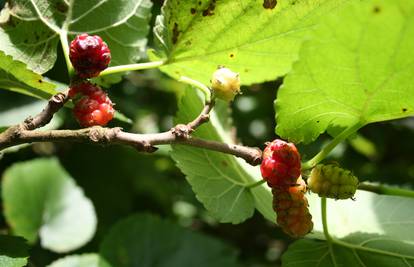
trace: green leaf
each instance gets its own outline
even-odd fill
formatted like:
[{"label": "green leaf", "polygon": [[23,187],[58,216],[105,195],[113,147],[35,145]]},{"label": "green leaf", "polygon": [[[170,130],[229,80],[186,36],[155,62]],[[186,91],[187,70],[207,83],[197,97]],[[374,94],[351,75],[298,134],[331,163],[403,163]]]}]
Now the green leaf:
[{"label": "green leaf", "polygon": [[[20,5],[15,5],[14,8],[10,9],[6,6],[1,12],[0,17],[0,50],[18,60],[26,63],[30,69],[38,73],[44,73],[52,67],[57,57],[57,44],[59,40],[58,35],[41,22],[34,17],[28,17],[29,13],[27,14],[22,10],[19,12]],[[29,1],[25,1],[24,5],[30,5]],[[16,17],[14,14],[18,15],[22,17]]]},{"label": "green leaf", "polygon": [[[245,186],[254,182],[261,177],[258,167],[253,167],[242,160],[230,155],[203,149],[180,145],[173,146],[172,156],[190,184],[198,199],[212,215],[221,222],[240,223],[253,215],[255,205],[262,212],[264,216],[274,221],[275,216],[273,211],[271,211],[271,200],[270,193],[266,186],[262,185],[250,190]],[[201,111],[203,104],[195,89],[189,87],[179,106],[179,111],[176,117],[177,123],[187,123],[195,118]],[[233,143],[228,133],[224,130],[219,118],[222,114],[217,114],[214,108],[210,115],[210,122],[199,127],[194,134],[194,136],[210,140],[215,140],[225,142],[230,144]],[[217,105],[225,105],[225,102],[218,102]],[[226,109],[218,107],[223,113]]]},{"label": "green leaf", "polygon": [[93,205],[62,167],[56,159],[39,159],[16,164],[6,170],[3,176],[2,185],[2,194],[6,219],[15,234],[25,237],[30,243],[34,243],[39,235],[42,247],[58,252],[65,252],[76,249],[84,245],[93,237],[96,227],[96,217]]},{"label": "green leaf", "polygon": [[[47,103],[43,101],[35,101],[24,105],[20,105],[17,107],[5,110],[0,110],[0,127],[7,127],[18,124],[24,121],[28,117],[34,114],[40,113]],[[46,126],[45,125],[46,129],[56,129],[62,125],[63,120],[57,113],[53,118],[51,123]]]},{"label": "green leaf", "polygon": [[403,267],[412,266],[414,263],[414,246],[397,240],[393,240],[388,237],[384,236],[361,233],[357,233],[340,240],[334,240],[333,244],[323,241],[309,240],[305,239],[297,241],[291,245],[287,251],[282,257],[282,267],[290,266],[301,267],[314,267],[312,266],[325,267],[350,266],[355,267],[380,267],[399,266]]},{"label": "green leaf", "polygon": [[231,247],[212,238],[183,228],[168,221],[164,221],[151,215],[143,214],[138,214],[123,220],[116,224],[105,238],[100,249],[100,256],[113,267],[130,267],[134,266],[147,267],[154,266],[163,267],[202,266],[228,267],[239,266],[237,263],[237,252]]},{"label": "green leaf", "polygon": [[62,258],[55,261],[51,264],[46,267],[98,267],[100,258],[99,255],[90,253],[92,254],[73,255]]},{"label": "green leaf", "polygon": [[218,65],[224,65],[241,74],[241,80],[242,84],[248,84],[272,80],[287,73],[290,69],[292,62],[296,60],[299,48],[310,27],[314,24],[316,19],[348,0],[303,0],[273,1],[278,3],[273,9],[264,7],[265,3],[270,1],[247,0],[241,1],[226,0],[222,1],[209,0],[193,1],[169,0],[164,3],[162,15],[157,17],[154,33],[160,46],[156,55],[152,54],[153,59],[167,57],[169,66],[160,68],[173,77],[187,76],[208,84],[214,71]]},{"label": "green leaf", "polygon": [[300,60],[293,66],[293,70],[287,75],[277,97],[275,104],[277,124],[276,131],[278,135],[296,142],[310,143],[325,131],[335,136],[342,129],[358,124],[363,125],[370,123],[401,118],[414,115],[414,86],[412,79],[414,72],[413,64],[414,52],[412,48],[414,43],[414,1],[370,0],[368,1],[354,1],[339,12],[328,15],[313,30],[311,40],[303,45],[300,55]]},{"label": "green leaf", "polygon": [[55,85],[45,80],[41,75],[37,74],[30,70],[28,70],[26,64],[16,60],[9,56],[7,56],[0,50],[0,88],[9,90],[34,97],[39,98],[48,99],[57,92],[55,89]]},{"label": "green leaf", "polygon": [[[340,238],[345,237],[357,232],[363,232],[371,234],[390,236],[394,239],[414,243],[414,231],[408,231],[408,229],[414,229],[414,213],[412,208],[414,205],[414,198],[380,195],[364,191],[357,190],[354,201],[350,199],[337,201],[331,199],[327,199],[327,208],[329,231],[331,235]],[[313,217],[314,229],[317,232],[322,232],[323,228],[321,218],[320,198],[313,194],[308,196],[310,211]]]},{"label": "green leaf", "polygon": [[0,266],[5,267],[19,267],[26,266],[28,257],[29,257],[29,251],[28,253],[29,248],[24,239],[20,237],[3,235],[0,235]]},{"label": "green leaf", "polygon": [[147,42],[146,37],[149,31],[149,22],[151,18],[151,12],[152,2],[149,0],[142,0],[138,1],[128,0],[89,1],[76,0],[73,5],[73,11],[69,26],[69,34],[76,35],[85,32],[98,35],[107,43],[111,51],[111,66],[133,63],[140,59],[144,55]]},{"label": "green leaf", "polygon": [[71,6],[65,1],[35,0],[13,0],[11,5],[2,11],[0,31],[0,49],[9,55],[28,64],[29,68],[39,73],[43,73],[52,68],[56,60],[56,45],[59,40],[58,34],[64,29],[68,31],[71,38],[84,32],[101,36],[110,48],[112,57],[111,65],[116,65],[132,63],[141,58],[146,47],[152,4],[150,0],[135,1],[131,0],[86,1],[78,0],[71,1]]}]

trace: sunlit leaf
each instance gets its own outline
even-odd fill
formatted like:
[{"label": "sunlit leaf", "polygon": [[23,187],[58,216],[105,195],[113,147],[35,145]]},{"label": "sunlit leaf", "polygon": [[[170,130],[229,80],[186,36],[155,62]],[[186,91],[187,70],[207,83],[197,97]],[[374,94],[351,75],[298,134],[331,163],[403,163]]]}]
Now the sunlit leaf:
[{"label": "sunlit leaf", "polygon": [[161,69],[173,77],[186,76],[208,83],[214,70],[220,65],[224,65],[241,74],[242,84],[248,84],[272,80],[287,73],[291,68],[292,62],[297,59],[298,50],[308,31],[315,23],[316,19],[336,8],[348,0],[289,0],[285,1],[251,0],[236,1],[232,0],[200,0],[183,1],[179,0],[168,0],[164,3],[162,15],[157,17],[154,33],[159,47],[156,54],[152,54],[153,58],[167,58],[169,65]]},{"label": "sunlit leaf", "polygon": [[339,12],[326,15],[311,34],[311,40],[305,43],[300,53],[300,60],[293,66],[293,70],[287,75],[277,97],[275,104],[277,124],[276,131],[278,135],[296,142],[310,143],[325,131],[335,136],[340,130],[357,124],[364,125],[370,123],[401,118],[414,115],[414,84],[412,83],[414,58],[414,1],[378,0],[369,1],[354,1]]}]

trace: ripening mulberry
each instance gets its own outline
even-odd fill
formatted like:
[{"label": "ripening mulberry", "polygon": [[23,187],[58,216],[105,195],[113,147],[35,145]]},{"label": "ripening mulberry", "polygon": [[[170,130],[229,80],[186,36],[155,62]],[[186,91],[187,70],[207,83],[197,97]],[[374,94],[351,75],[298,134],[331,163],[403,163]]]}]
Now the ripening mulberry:
[{"label": "ripening mulberry", "polygon": [[82,83],[72,86],[69,91],[69,95],[75,102],[75,106],[73,112],[76,118],[80,125],[84,127],[97,126],[97,125],[102,126],[106,125],[113,117],[115,112],[113,108],[113,103],[107,95],[99,86],[92,84],[88,82],[82,82]]},{"label": "ripening mulberry", "polygon": [[293,143],[289,143],[279,139],[277,139],[272,142],[268,144],[263,153],[263,159],[261,165],[261,170],[262,176],[267,182],[270,187],[283,186],[290,185],[294,185],[301,173],[301,168],[300,155],[298,151]]},{"label": "ripening mulberry", "polygon": [[70,47],[70,52],[69,54],[70,60],[79,77],[84,78],[89,78],[98,76],[101,71],[107,68],[111,59],[111,54],[109,49],[106,43],[102,41],[101,37],[95,35],[91,36],[85,33],[80,35],[79,35],[71,42]]},{"label": "ripening mulberry", "polygon": [[338,199],[345,199],[352,198],[355,193],[359,183],[358,178],[353,175],[351,171],[343,169],[335,165],[326,165],[320,164],[312,169],[310,176],[307,181],[309,189],[313,192],[318,194],[320,197],[324,197]]},{"label": "ripening mulberry", "polygon": [[313,228],[312,216],[311,215],[308,208],[308,202],[305,196],[306,190],[306,184],[300,176],[296,181],[296,185],[288,186],[281,186],[272,188],[273,200],[273,208],[277,215],[277,222],[284,232],[293,237],[297,238],[302,237],[309,233]]}]

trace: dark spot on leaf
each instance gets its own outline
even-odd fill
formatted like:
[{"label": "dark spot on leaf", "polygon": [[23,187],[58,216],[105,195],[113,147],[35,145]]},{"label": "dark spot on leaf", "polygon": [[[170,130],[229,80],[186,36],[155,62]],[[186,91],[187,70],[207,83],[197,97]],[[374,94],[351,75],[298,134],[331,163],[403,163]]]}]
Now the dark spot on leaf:
[{"label": "dark spot on leaf", "polygon": [[191,45],[191,41],[189,40],[188,39],[185,43],[186,46],[190,46]]},{"label": "dark spot on leaf", "polygon": [[198,5],[202,5],[202,2],[200,1],[198,1]]},{"label": "dark spot on leaf", "polygon": [[234,54],[232,53],[228,56],[230,56],[230,58],[234,58]]},{"label": "dark spot on leaf", "polygon": [[245,73],[249,72],[249,69],[245,69],[244,72],[247,72]]},{"label": "dark spot on leaf", "polygon": [[57,10],[62,13],[66,13],[68,11],[68,7],[65,3],[64,1],[57,1],[59,2],[55,3],[56,10]]},{"label": "dark spot on leaf", "polygon": [[216,0],[212,0],[209,5],[202,13],[203,16],[210,16],[214,15],[214,12]]},{"label": "dark spot on leaf", "polygon": [[40,79],[37,81],[40,83],[44,82]]},{"label": "dark spot on leaf", "polygon": [[378,6],[374,6],[373,11],[373,13],[380,13],[381,12],[381,8]]},{"label": "dark spot on leaf", "polygon": [[191,14],[195,15],[194,14],[196,13],[196,9],[195,8],[191,8],[191,11],[190,9]]},{"label": "dark spot on leaf", "polygon": [[406,108],[402,108],[402,112],[407,112],[408,109]]},{"label": "dark spot on leaf", "polygon": [[225,167],[229,166],[228,165],[228,163],[224,160],[220,162],[222,163],[221,164]]},{"label": "dark spot on leaf", "polygon": [[174,23],[173,33],[172,40],[173,44],[176,44],[178,40],[179,31],[178,28],[178,24],[176,23]]},{"label": "dark spot on leaf", "polygon": [[277,0],[264,0],[263,5],[264,8],[267,9],[271,9],[275,8],[277,4]]},{"label": "dark spot on leaf", "polygon": [[296,0],[293,0],[291,3],[292,7],[293,6],[296,4]]},{"label": "dark spot on leaf", "polygon": [[316,123],[319,123],[321,121],[317,120]]}]

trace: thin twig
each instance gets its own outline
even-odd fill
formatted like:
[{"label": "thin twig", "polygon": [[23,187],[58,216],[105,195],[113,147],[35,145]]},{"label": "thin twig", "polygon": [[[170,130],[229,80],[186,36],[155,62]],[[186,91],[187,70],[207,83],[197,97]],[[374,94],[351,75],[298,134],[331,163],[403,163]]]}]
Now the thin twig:
[{"label": "thin twig", "polygon": [[56,93],[48,102],[48,103],[44,109],[38,114],[34,117],[29,117],[25,120],[23,124],[25,129],[28,130],[33,130],[43,126],[49,123],[52,119],[54,114],[62,108],[68,100],[69,99],[68,94],[69,90],[65,90],[67,91]]}]

